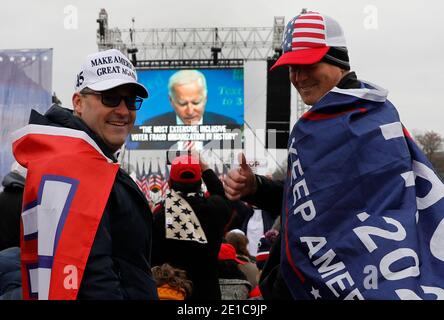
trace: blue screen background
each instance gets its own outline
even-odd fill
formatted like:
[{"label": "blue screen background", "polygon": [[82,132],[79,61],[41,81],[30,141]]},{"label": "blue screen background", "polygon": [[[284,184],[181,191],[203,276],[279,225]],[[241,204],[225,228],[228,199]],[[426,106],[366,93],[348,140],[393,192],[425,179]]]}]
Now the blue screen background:
[{"label": "blue screen background", "polygon": [[[208,97],[205,112],[210,111],[233,118],[238,124],[243,125],[244,121],[244,80],[242,67],[234,69],[196,69],[204,74],[207,83]],[[179,70],[170,69],[168,70],[137,70],[138,81],[144,85],[149,91],[149,98],[144,100],[141,108],[137,113],[135,125],[140,125],[146,120],[164,113],[174,111],[173,107],[170,104],[168,96],[168,79]]]}]

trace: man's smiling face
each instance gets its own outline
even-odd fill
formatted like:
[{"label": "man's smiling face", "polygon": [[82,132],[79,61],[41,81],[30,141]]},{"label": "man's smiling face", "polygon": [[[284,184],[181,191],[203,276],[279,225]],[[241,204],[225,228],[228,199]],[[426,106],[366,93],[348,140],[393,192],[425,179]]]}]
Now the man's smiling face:
[{"label": "man's smiling face", "polygon": [[[111,107],[105,106],[102,102],[102,98],[100,94],[90,94],[74,93],[73,98],[73,103],[75,114],[82,119],[93,132],[102,139],[112,152],[116,151],[122,146],[133,127],[136,116],[136,111],[128,110],[124,100],[122,99],[117,107]],[[135,97],[134,88],[130,85],[123,85],[106,91],[101,92],[101,94],[110,94],[117,95],[121,97]]]},{"label": "man's smiling face", "polygon": [[309,105],[313,105],[317,102],[327,93],[339,83],[343,76],[344,70],[336,66],[323,62],[307,65],[290,65],[290,79],[295,88],[296,88],[305,104]]}]

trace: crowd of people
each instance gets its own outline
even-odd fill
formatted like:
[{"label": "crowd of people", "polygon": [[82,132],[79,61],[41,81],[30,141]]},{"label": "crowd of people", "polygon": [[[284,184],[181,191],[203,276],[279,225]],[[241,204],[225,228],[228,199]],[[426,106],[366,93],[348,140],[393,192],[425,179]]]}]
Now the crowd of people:
[{"label": "crowd of people", "polygon": [[[239,154],[239,168],[231,168],[223,182],[197,152],[177,157],[172,163],[165,200],[152,213],[146,198],[136,183],[118,164],[116,155],[130,132],[143,99],[150,94],[138,81],[135,69],[125,55],[114,49],[89,55],[77,76],[72,111],[54,104],[44,115],[32,111],[29,125],[14,133],[13,154],[23,170],[14,169],[4,180],[5,191],[0,197],[0,249],[0,299],[162,299],[185,300],[256,299],[444,299],[444,236],[444,185],[401,123],[397,111],[387,98],[388,91],[360,79],[351,71],[345,36],[339,23],[330,17],[310,11],[294,17],[285,28],[281,55],[272,68],[289,67],[291,81],[305,103],[313,107],[294,125],[288,144],[288,169],[285,181],[275,181],[252,172],[243,154]],[[204,182],[207,192],[201,191]],[[5,207],[15,211],[6,213]]]}]

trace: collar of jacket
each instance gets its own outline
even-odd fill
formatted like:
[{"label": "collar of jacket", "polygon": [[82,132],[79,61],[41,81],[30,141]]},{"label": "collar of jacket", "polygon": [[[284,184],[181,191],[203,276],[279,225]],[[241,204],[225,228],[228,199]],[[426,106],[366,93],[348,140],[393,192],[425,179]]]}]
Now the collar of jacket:
[{"label": "collar of jacket", "polygon": [[348,72],[340,81],[337,85],[338,88],[343,89],[357,89],[361,88],[361,84],[357,77],[356,73],[353,70],[352,72]]},{"label": "collar of jacket", "polygon": [[24,176],[23,178],[19,173],[12,171],[5,176],[2,182],[2,185],[6,188],[24,188],[25,180]]}]

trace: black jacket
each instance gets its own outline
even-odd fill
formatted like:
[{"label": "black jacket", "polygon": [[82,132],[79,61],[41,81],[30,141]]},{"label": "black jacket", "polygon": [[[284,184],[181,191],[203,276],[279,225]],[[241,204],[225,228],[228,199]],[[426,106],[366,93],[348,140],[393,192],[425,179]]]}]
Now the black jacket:
[{"label": "black jacket", "polygon": [[5,176],[2,182],[4,188],[0,195],[0,251],[7,248],[20,246],[20,221],[24,184],[25,180],[21,175],[16,172],[12,171]]},{"label": "black jacket", "polygon": [[[152,278],[150,261],[152,229],[152,215],[146,199],[129,175],[121,169],[119,169],[93,243],[78,294],[78,299],[157,299],[157,293],[156,286]],[[80,118],[74,116],[70,110],[53,105],[44,116],[35,112],[31,114],[30,123],[65,127],[84,131],[94,140],[106,156],[116,161],[112,153],[98,136],[93,133]]]},{"label": "black jacket", "polygon": [[211,196],[209,198],[199,197],[187,197],[186,200],[194,211],[207,237],[208,243],[204,244],[192,241],[184,241],[165,238],[165,209],[154,215],[153,247],[153,265],[160,265],[164,263],[168,263],[174,267],[185,270],[189,279],[193,282],[193,290],[190,299],[197,300],[220,300],[221,296],[218,279],[218,254],[223,237],[224,226],[228,223],[231,212],[230,202],[224,196],[224,190],[221,182],[212,170],[207,170],[202,173],[203,179]]},{"label": "black jacket", "polygon": [[[281,238],[281,232],[278,237],[271,247],[269,257],[262,271],[259,281],[259,285],[262,296],[266,300],[291,300],[292,298],[291,294],[282,276],[280,268]],[[279,181],[273,181],[262,176],[256,176],[258,184],[258,188],[256,194],[245,198],[244,200],[265,210],[274,210],[272,212],[281,212],[283,197],[283,182]]]}]

